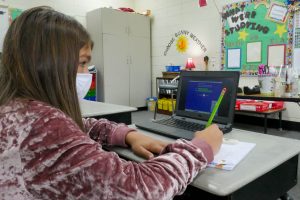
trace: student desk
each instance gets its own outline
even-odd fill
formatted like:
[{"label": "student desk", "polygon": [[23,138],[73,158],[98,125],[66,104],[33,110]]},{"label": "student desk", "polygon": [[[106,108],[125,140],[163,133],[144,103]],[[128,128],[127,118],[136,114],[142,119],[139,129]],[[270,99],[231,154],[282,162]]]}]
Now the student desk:
[{"label": "student desk", "polygon": [[297,103],[300,107],[300,97],[282,97],[268,96],[260,94],[251,95],[247,95],[240,93],[238,93],[236,98],[239,99],[249,99],[258,100],[275,101],[279,101],[292,102]]},{"label": "student desk", "polygon": [[[239,99],[250,99],[257,100],[276,101],[281,101],[297,103],[300,107],[300,97],[287,97],[281,96],[283,97],[268,96],[260,94],[250,95],[246,95],[242,93],[238,93],[236,98]],[[274,110],[269,113],[265,112],[266,113],[258,112],[254,112],[257,114],[264,114],[264,133],[267,133],[267,115],[278,112],[279,114],[279,127],[281,130],[282,120],[282,111],[284,110]],[[246,113],[246,111],[236,111],[237,115],[239,113]]]},{"label": "student desk", "polygon": [[[234,139],[246,142],[257,143],[252,151],[231,171],[222,170],[214,168],[208,168],[199,174],[194,180],[183,195],[174,199],[193,199],[198,198],[210,200],[251,200],[255,199],[260,200],[274,200],[283,195],[294,186],[297,184],[298,155],[300,152],[300,141],[292,139],[290,139],[237,129],[233,129],[231,133],[225,134],[225,138]],[[128,149],[117,147],[110,148],[122,157],[132,160],[141,161],[143,159],[135,155]],[[148,132],[142,131],[147,135],[160,139],[168,141],[172,141],[173,139]]]},{"label": "student desk", "polygon": [[256,111],[240,110],[235,110],[235,114],[246,113],[256,114],[263,115],[264,117],[264,133],[267,134],[267,121],[268,115],[275,114],[275,113],[279,113],[279,130],[282,130],[282,111],[286,110],[286,108],[281,108],[279,109],[272,109],[265,111]]},{"label": "student desk", "polygon": [[131,118],[131,112],[136,111],[137,109],[133,107],[126,106],[113,104],[106,103],[93,101],[82,100],[80,101],[80,105],[82,116],[83,117],[93,117],[98,119],[101,118],[105,118],[111,121],[116,121],[114,122],[121,123],[130,124],[132,123]]}]

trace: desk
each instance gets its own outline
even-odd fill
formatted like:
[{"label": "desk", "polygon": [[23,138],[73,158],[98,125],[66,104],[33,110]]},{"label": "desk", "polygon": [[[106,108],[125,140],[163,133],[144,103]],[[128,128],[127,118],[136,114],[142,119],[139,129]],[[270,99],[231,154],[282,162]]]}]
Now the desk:
[{"label": "desk", "polygon": [[[228,200],[232,199],[237,200],[275,200],[297,184],[298,155],[300,152],[300,141],[296,140],[263,134],[238,129],[234,129],[224,137],[231,139],[237,139],[240,141],[256,143],[255,148],[238,164],[234,170],[230,171],[222,170],[214,168],[209,168],[198,174],[185,193],[182,197],[177,197],[174,199],[194,199],[197,197],[207,200]],[[142,161],[143,159],[135,155],[128,149],[117,147],[110,149],[115,151],[121,156],[131,160]],[[142,130],[146,135],[168,141],[173,141],[173,139],[151,133]]]},{"label": "desk", "polygon": [[247,95],[239,93],[238,93],[236,98],[239,99],[251,99],[258,100],[275,101],[281,101],[292,102],[297,103],[300,107],[300,98],[298,97],[282,97],[268,96],[260,94],[252,95]]},{"label": "desk", "polygon": [[116,121],[114,122],[121,123],[130,124],[132,123],[131,118],[131,112],[136,111],[137,109],[133,107],[126,106],[113,104],[106,103],[93,101],[82,100],[78,103],[80,103],[81,113],[82,113],[82,117],[93,117],[98,119],[101,118],[105,118],[111,121]]},{"label": "desk", "polygon": [[268,115],[276,113],[279,113],[279,130],[282,130],[282,111],[286,110],[286,108],[282,108],[278,109],[272,109],[265,111],[256,111],[240,110],[235,110],[235,114],[244,113],[260,114],[264,115],[264,132],[266,135],[267,131],[267,119]]}]

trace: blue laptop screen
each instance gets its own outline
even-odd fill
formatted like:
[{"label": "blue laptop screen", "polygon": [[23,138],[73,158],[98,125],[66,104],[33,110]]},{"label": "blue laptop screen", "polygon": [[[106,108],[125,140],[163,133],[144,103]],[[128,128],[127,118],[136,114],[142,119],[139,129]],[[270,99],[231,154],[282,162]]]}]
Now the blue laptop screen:
[{"label": "blue laptop screen", "polygon": [[189,81],[187,84],[187,91],[185,105],[185,111],[204,113],[211,113],[214,107],[214,106],[218,99],[222,89],[223,89],[223,85],[222,82],[200,81]]}]

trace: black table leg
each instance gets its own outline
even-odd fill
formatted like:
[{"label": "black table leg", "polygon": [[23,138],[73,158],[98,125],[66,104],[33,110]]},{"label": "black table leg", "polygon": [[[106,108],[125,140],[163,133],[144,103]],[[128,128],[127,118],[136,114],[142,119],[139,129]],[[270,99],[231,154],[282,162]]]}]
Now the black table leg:
[{"label": "black table leg", "polygon": [[267,134],[267,114],[264,114],[264,133]]},{"label": "black table leg", "polygon": [[280,110],[279,115],[279,131],[282,131],[282,113]]}]

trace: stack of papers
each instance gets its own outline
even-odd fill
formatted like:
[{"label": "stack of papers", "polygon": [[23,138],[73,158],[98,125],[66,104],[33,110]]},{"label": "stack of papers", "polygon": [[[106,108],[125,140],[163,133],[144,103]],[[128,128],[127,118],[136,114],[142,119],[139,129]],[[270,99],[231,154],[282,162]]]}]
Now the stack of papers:
[{"label": "stack of papers", "polygon": [[235,142],[224,142],[221,146],[220,150],[215,156],[213,161],[209,164],[208,163],[208,167],[213,167],[226,170],[232,170],[256,145],[255,143],[250,143],[238,141],[235,140]]}]

